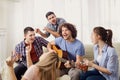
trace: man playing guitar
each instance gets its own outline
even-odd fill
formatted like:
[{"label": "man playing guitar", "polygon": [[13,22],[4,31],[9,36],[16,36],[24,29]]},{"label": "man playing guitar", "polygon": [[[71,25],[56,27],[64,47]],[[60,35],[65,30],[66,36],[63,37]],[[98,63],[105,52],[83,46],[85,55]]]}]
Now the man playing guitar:
[{"label": "man playing guitar", "polygon": [[69,60],[64,64],[66,68],[65,69],[61,69],[60,71],[60,75],[68,74],[71,78],[71,80],[79,80],[79,77],[81,70],[77,68],[72,68],[71,64],[70,66],[70,61],[74,60],[72,61],[74,61],[76,65],[80,65],[80,63],[82,60],[83,58],[81,57],[85,55],[85,53],[83,43],[77,39],[76,38],[77,34],[77,30],[76,30],[75,26],[69,23],[63,23],[59,28],[59,33],[61,37],[56,38],[55,40],[49,43],[48,43],[47,47],[49,51],[52,50],[53,50],[52,47],[52,45],[58,45],[56,46],[60,47],[60,49],[68,52],[68,56]]}]

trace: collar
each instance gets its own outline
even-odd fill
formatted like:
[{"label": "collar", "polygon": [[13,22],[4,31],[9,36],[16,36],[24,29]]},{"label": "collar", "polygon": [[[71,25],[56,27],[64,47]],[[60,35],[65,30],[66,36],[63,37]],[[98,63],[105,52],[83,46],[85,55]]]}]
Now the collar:
[{"label": "collar", "polygon": [[[103,53],[107,51],[108,46],[109,45],[105,44],[102,49],[102,51]],[[96,51],[99,47],[98,44],[96,44],[95,47]]]}]

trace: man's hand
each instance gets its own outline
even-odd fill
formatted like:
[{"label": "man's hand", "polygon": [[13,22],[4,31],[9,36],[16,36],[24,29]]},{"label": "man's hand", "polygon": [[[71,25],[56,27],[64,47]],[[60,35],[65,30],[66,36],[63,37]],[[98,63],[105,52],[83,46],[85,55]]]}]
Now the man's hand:
[{"label": "man's hand", "polygon": [[35,33],[40,33],[41,32],[39,28],[36,28],[35,31]]},{"label": "man's hand", "polygon": [[71,66],[70,61],[68,61],[64,64],[66,68],[71,68]]}]

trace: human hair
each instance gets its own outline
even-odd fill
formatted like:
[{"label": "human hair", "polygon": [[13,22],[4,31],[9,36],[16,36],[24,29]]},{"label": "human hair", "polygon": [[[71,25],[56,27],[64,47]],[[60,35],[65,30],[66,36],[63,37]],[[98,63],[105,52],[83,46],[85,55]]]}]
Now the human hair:
[{"label": "human hair", "polygon": [[48,16],[52,14],[55,15],[54,12],[50,11],[46,13],[46,18],[48,18]]},{"label": "human hair", "polygon": [[64,27],[71,31],[71,34],[73,38],[76,38],[77,34],[77,32],[76,28],[73,24],[67,23],[63,23],[61,26],[60,24],[59,31],[60,36],[62,36],[62,28]]},{"label": "human hair", "polygon": [[96,27],[92,30],[101,37],[101,41],[102,40],[107,44],[112,47],[113,47],[112,42],[112,34],[113,36],[112,30],[103,28],[104,27],[99,26],[97,27]]},{"label": "human hair", "polygon": [[47,54],[43,59],[39,61],[36,65],[39,69],[40,75],[40,80],[56,80],[57,76],[58,77],[57,73],[58,75],[57,70],[58,57],[56,53],[47,53],[49,54],[45,53],[42,55]]},{"label": "human hair", "polygon": [[24,34],[25,34],[29,31],[33,31],[35,30],[31,27],[26,27],[24,30]]}]

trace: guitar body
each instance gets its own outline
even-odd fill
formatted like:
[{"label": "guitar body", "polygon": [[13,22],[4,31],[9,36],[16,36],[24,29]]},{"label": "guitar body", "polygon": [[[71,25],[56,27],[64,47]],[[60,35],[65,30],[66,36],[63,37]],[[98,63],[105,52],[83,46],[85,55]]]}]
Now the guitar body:
[{"label": "guitar body", "polygon": [[[58,46],[52,45],[52,49],[55,50],[59,58],[62,58],[68,60],[68,55],[67,51],[65,51],[61,50]],[[65,69],[67,67],[64,66],[64,62],[59,61],[58,64],[58,68],[61,69]]]},{"label": "guitar body", "polygon": [[[68,55],[67,51],[65,51],[61,50],[58,46],[52,45],[52,49],[55,50],[60,60],[59,60],[58,64],[58,68],[61,69],[66,69],[66,66],[65,68],[64,64],[68,59],[69,61],[68,56]],[[79,67],[78,65],[78,69],[79,69],[85,72],[88,70],[88,66],[84,65],[86,64],[80,63]],[[71,62],[70,65],[71,63],[71,67],[76,67],[75,64],[75,62]]]}]

